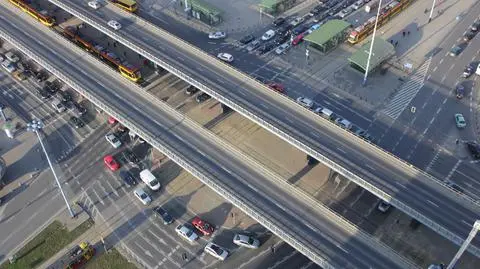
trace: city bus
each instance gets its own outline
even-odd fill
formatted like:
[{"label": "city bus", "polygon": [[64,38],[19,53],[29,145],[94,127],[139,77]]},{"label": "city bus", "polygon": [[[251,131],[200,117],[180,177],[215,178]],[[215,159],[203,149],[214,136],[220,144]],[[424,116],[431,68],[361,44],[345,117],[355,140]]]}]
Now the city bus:
[{"label": "city bus", "polygon": [[41,11],[39,12],[36,10],[25,1],[23,0],[9,0],[10,2],[19,8],[23,11],[43,24],[49,27],[51,27],[54,25],[55,21],[52,17],[48,16],[47,12],[45,11]]},{"label": "city bus", "polygon": [[137,9],[137,5],[136,0],[110,0],[113,4],[129,12],[135,12]]}]

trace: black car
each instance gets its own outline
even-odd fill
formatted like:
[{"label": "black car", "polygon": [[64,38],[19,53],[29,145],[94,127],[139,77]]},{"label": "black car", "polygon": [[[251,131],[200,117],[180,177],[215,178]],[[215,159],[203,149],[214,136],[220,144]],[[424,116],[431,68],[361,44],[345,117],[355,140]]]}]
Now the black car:
[{"label": "black car", "polygon": [[201,94],[197,95],[196,100],[197,103],[200,103],[207,100],[211,98],[211,96],[206,93],[202,92]]},{"label": "black car", "polygon": [[466,66],[463,72],[462,77],[467,78],[471,76],[475,71],[477,68],[477,64],[473,63],[470,63],[470,64]]},{"label": "black car", "polygon": [[78,118],[74,116],[73,115],[70,119],[70,121],[74,126],[76,128],[80,128],[84,126],[84,123]]},{"label": "black car", "polygon": [[476,20],[478,21],[475,21],[472,25],[470,29],[475,32],[479,31],[480,29],[480,20]]},{"label": "black car", "polygon": [[127,161],[132,164],[136,164],[140,162],[139,158],[137,157],[135,153],[134,153],[130,150],[125,150],[122,154],[126,161]]},{"label": "black car", "polygon": [[480,145],[475,142],[466,142],[467,148],[474,159],[480,159]]},{"label": "black car", "polygon": [[197,92],[198,92],[198,88],[194,87],[196,86],[191,85],[186,89],[185,94],[189,95],[193,95],[194,94]]},{"label": "black car", "polygon": [[87,112],[87,109],[81,104],[77,103],[73,103],[74,108],[74,112],[80,116],[83,115]]},{"label": "black car", "polygon": [[1,101],[0,103],[0,109],[2,109],[2,110],[6,108],[5,103],[4,105]]},{"label": "black car", "polygon": [[465,41],[469,41],[473,39],[475,37],[476,33],[474,31],[470,30],[468,31],[464,34],[463,39]]},{"label": "black car", "polygon": [[276,30],[276,34],[279,35],[283,35],[290,34],[290,32],[293,27],[291,24],[287,24]]},{"label": "black car", "polygon": [[49,92],[51,94],[49,95],[53,95],[56,94],[57,90],[56,88],[51,85],[51,82],[47,81],[44,87],[43,88],[44,90]]},{"label": "black car", "polygon": [[120,176],[127,186],[132,186],[137,184],[137,182],[135,178],[130,172],[126,171],[121,171],[120,174]]},{"label": "black car", "polygon": [[68,92],[64,91],[58,91],[57,96],[58,98],[59,96],[60,100],[66,103],[72,101],[73,99],[72,95]]},{"label": "black car", "polygon": [[318,5],[310,11],[309,16],[313,17],[314,16],[318,15],[319,14],[326,9],[326,7],[322,5]]},{"label": "black car", "polygon": [[250,34],[251,35],[248,35],[239,40],[240,43],[245,45],[246,44],[247,44],[253,41],[255,38],[254,36]]},{"label": "black car", "polygon": [[47,99],[51,97],[51,96],[49,92],[42,88],[36,88],[36,93],[43,99]]},{"label": "black car", "polygon": [[264,54],[270,51],[276,47],[276,46],[274,42],[270,42],[265,44],[259,48],[258,53],[260,55]]},{"label": "black car", "polygon": [[167,225],[173,223],[174,220],[173,219],[169,213],[162,208],[158,206],[153,209],[158,217],[162,218],[164,224]]},{"label": "black car", "polygon": [[38,82],[42,82],[48,79],[48,76],[46,72],[44,71],[39,71],[35,73],[35,77],[37,81]]},{"label": "black car", "polygon": [[285,21],[285,18],[281,17],[276,18],[273,22],[273,25],[278,26],[279,26],[285,23],[286,19]]},{"label": "black car", "polygon": [[276,45],[280,45],[286,42],[287,40],[288,42],[289,36],[290,35],[280,35],[276,37],[274,41],[274,42]]},{"label": "black car", "polygon": [[292,34],[296,36],[308,30],[310,28],[306,25],[303,25],[299,26],[293,29]]}]

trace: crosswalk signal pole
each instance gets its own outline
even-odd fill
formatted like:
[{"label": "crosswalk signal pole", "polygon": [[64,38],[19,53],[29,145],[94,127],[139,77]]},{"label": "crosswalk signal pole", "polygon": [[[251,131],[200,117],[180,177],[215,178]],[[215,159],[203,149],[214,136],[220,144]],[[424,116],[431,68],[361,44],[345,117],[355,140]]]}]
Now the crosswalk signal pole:
[{"label": "crosswalk signal pole", "polygon": [[382,0],[380,0],[378,4],[377,14],[376,17],[373,33],[371,42],[368,56],[367,63],[363,80],[362,85],[365,86],[367,82],[368,72],[373,49],[374,41],[376,33],[379,15],[380,15],[380,11],[382,6]]}]

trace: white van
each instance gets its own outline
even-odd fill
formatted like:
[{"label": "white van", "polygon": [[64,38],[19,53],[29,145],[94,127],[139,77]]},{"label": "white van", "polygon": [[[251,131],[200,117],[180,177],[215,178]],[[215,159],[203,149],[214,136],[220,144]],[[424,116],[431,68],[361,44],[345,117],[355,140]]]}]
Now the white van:
[{"label": "white van", "polygon": [[333,111],[330,110],[326,108],[323,108],[320,112],[319,114],[323,117],[327,119],[331,120],[333,115]]},{"label": "white van", "polygon": [[349,130],[352,128],[353,124],[349,121],[345,119],[343,119],[337,123],[340,123],[338,124],[345,128]]},{"label": "white van", "polygon": [[145,184],[151,189],[155,191],[160,189],[161,185],[160,183],[152,173],[147,169],[144,170],[140,172],[140,177]]}]

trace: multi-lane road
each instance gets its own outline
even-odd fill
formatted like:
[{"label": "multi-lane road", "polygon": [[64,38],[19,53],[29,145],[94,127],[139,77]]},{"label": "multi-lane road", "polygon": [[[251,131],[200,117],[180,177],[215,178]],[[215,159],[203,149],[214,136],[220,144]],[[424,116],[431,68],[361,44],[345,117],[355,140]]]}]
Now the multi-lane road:
[{"label": "multi-lane road", "polygon": [[[283,138],[309,153],[360,185],[371,190],[374,185],[379,189],[373,193],[381,197],[392,197],[392,204],[421,221],[428,226],[457,243],[466,236],[471,227],[465,223],[473,223],[479,211],[477,206],[450,191],[425,174],[403,162],[325,121],[290,101],[273,93],[259,83],[231,69],[183,43],[138,17],[121,11],[115,7],[108,5],[96,11],[89,9],[83,1],[73,1],[66,3],[52,0],[52,2],[77,16],[113,38],[127,45],[139,53],[161,65],[166,63],[193,78],[191,82],[233,108],[277,133]],[[114,18],[124,26],[117,32],[107,27],[106,22]]]},{"label": "multi-lane road", "polygon": [[247,160],[233,149],[227,147],[218,138],[209,135],[199,126],[168,108],[121,77],[113,70],[105,69],[103,65],[53,32],[43,27],[22,13],[14,13],[15,9],[7,3],[3,3],[4,8],[0,13],[2,37],[14,37],[13,44],[29,56],[40,61],[48,61],[50,70],[64,80],[69,81],[70,86],[89,95],[106,105],[106,109],[113,111],[129,127],[133,127],[132,122],[147,135],[155,138],[156,142],[174,152],[198,171],[207,176],[216,184],[229,191],[231,195],[235,195],[264,218],[268,219],[278,226],[286,242],[293,243],[288,237],[294,238],[313,251],[317,256],[328,257],[328,263],[338,268],[368,268],[372,267],[407,268],[413,267],[394,253],[391,249],[382,245],[356,230],[339,217],[331,215],[318,205],[291,193],[292,190],[275,182],[275,176],[256,164]]}]

